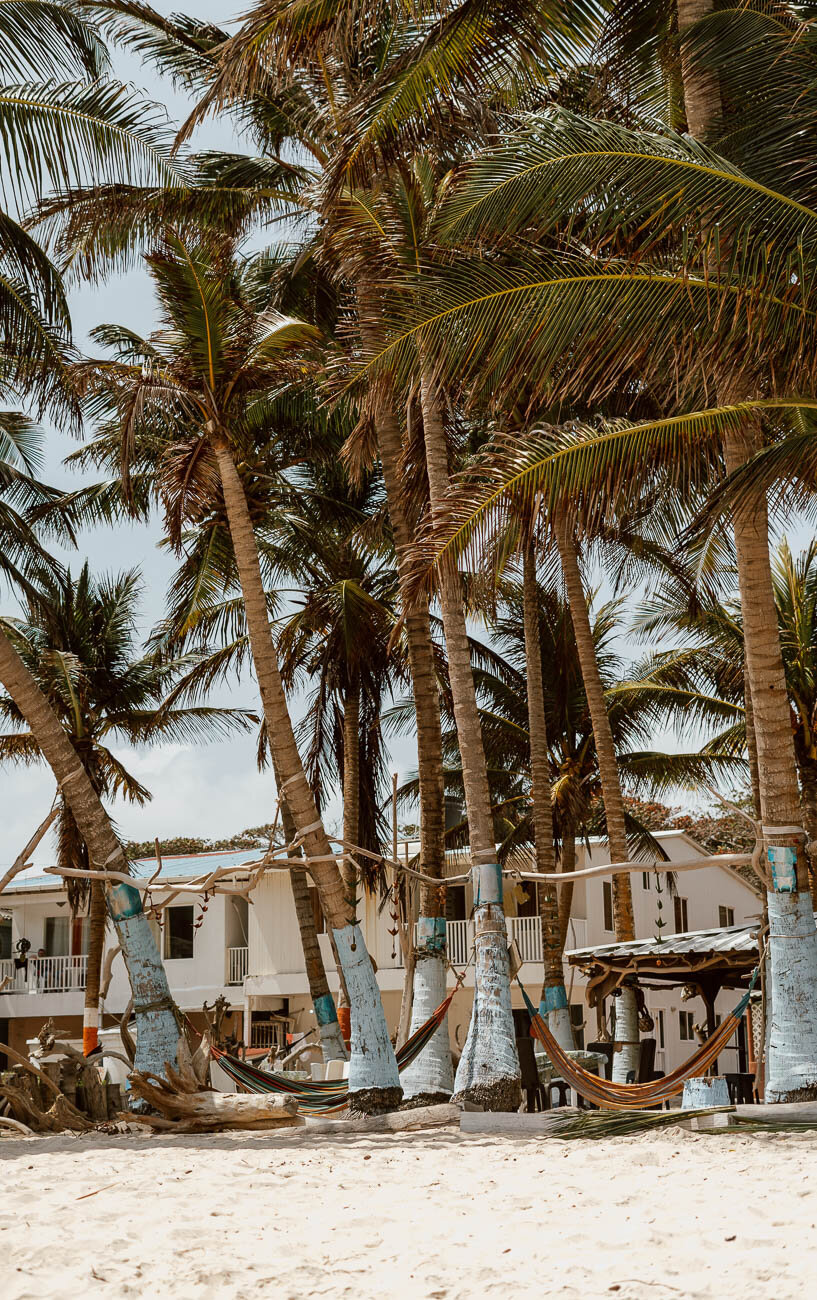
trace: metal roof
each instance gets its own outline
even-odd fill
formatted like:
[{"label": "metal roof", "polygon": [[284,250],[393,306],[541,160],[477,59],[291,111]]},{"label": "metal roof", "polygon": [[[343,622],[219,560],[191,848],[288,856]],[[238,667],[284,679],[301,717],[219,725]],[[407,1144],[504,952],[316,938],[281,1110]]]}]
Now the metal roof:
[{"label": "metal roof", "polygon": [[760,922],[759,921],[743,925],[670,935],[660,940],[656,937],[631,942],[592,946],[567,952],[566,957],[573,966],[589,965],[595,958],[601,961],[614,961],[629,958],[658,958],[669,960],[675,957],[680,958],[720,954],[751,955],[757,952],[756,932]]},{"label": "metal roof", "polygon": [[[239,868],[247,864],[258,862],[263,856],[263,849],[210,851],[202,854],[169,856],[163,857],[160,881],[165,882],[199,876],[210,870],[225,867]],[[21,874],[4,890],[4,896],[35,890],[59,889],[61,884],[60,876],[45,874],[39,871],[29,875]],[[145,879],[151,877],[156,869],[155,857],[131,860],[134,877]]]}]

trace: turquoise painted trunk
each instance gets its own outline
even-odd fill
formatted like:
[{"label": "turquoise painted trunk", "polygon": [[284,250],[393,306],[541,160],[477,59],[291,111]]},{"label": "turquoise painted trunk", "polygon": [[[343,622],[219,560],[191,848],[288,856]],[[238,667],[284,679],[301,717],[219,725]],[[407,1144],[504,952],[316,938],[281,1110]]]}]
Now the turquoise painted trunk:
[{"label": "turquoise painted trunk", "polygon": [[810,895],[804,892],[774,892],[767,894],[769,923],[767,996],[769,1004],[767,1035],[767,1065],[764,1098],[767,1102],[806,1100],[817,1098],[817,934]]},{"label": "turquoise painted trunk", "polygon": [[[138,891],[128,884],[120,883],[110,887],[106,894],[108,910],[114,924],[130,981],[137,1027],[135,1069],[143,1073],[149,1072],[163,1077],[166,1061],[176,1068],[178,1042],[181,1032],[178,1011],[172,998],[163,964]],[[133,1101],[132,1109],[144,1109],[144,1103]]]}]

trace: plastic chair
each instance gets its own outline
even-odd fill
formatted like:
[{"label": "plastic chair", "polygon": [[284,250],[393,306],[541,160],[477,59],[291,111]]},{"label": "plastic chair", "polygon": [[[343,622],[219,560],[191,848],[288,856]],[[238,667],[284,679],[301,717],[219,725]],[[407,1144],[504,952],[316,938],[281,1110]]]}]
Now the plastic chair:
[{"label": "plastic chair", "polygon": [[533,1039],[529,1036],[519,1037],[516,1041],[521,1073],[521,1085],[526,1097],[526,1108],[528,1112],[542,1111],[548,1108],[548,1098],[540,1078],[537,1065]]}]

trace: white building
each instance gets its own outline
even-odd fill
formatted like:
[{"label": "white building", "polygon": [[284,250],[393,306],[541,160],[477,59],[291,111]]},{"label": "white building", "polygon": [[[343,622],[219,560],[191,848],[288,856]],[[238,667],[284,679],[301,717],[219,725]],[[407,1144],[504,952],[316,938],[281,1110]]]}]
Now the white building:
[{"label": "white building", "polygon": [[[206,902],[190,894],[178,893],[166,911],[159,939],[173,996],[197,1027],[203,1024],[202,1005],[222,994],[231,1007],[233,1036],[257,1047],[283,1042],[286,1031],[298,1035],[315,1025],[287,872],[272,872],[264,876],[248,900],[214,892]],[[50,1016],[65,1037],[81,1038],[87,922],[72,920],[65,897],[53,875],[17,879],[0,900],[0,1038],[19,1051]],[[632,874],[636,934],[641,938],[753,922],[761,911],[762,901],[737,872],[714,865],[678,875],[676,895],[656,893],[657,877],[651,872]],[[396,1030],[403,983],[403,963],[388,903],[366,896],[360,904],[360,920],[369,951],[374,959],[389,1026]],[[691,1025],[706,1020],[702,1000],[681,1001],[679,988],[648,992],[647,1006],[656,1018],[657,1070],[672,1070],[693,1050]],[[519,975],[534,1001],[538,1001],[542,980],[540,924],[532,885],[505,878],[505,900],[510,937],[516,941],[523,963]],[[612,943],[611,877],[596,877],[575,885],[568,949]],[[246,865],[260,858],[252,851],[166,859],[154,891],[157,902],[215,865],[235,867],[236,879],[247,879]],[[451,963],[460,970],[468,964],[473,938],[471,886],[459,884],[447,889],[448,943]],[[584,1042],[597,1038],[596,1012],[586,1006],[584,980],[565,970],[574,1024]],[[122,958],[115,958],[102,1028],[114,1025],[128,1005],[129,988]],[[459,1050],[465,1041],[473,992],[473,966],[449,1013],[452,1047]],[[656,834],[671,862],[704,855],[699,846],[684,833],[672,831]],[[606,843],[577,844],[577,868],[607,862]],[[336,993],[338,982],[328,935],[320,940],[331,989]],[[20,939],[29,942],[27,969],[16,969],[14,959]],[[717,1012],[726,1014],[737,999],[733,992],[723,992],[716,1003]],[[461,856],[449,871],[453,876],[465,870]],[[736,1059],[723,1059],[722,1070],[738,1069]],[[522,1009],[522,996],[514,985],[513,1006]],[[146,861],[139,869],[151,874],[155,864]]]}]

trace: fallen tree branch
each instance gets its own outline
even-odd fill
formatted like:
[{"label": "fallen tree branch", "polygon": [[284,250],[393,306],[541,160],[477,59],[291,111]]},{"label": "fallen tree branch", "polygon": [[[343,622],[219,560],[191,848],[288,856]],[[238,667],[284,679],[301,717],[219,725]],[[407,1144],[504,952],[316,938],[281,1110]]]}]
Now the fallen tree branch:
[{"label": "fallen tree branch", "polygon": [[60,806],[54,805],[12,865],[0,880],[0,894],[11,881],[30,864],[29,859],[40,843],[58,815]]}]

